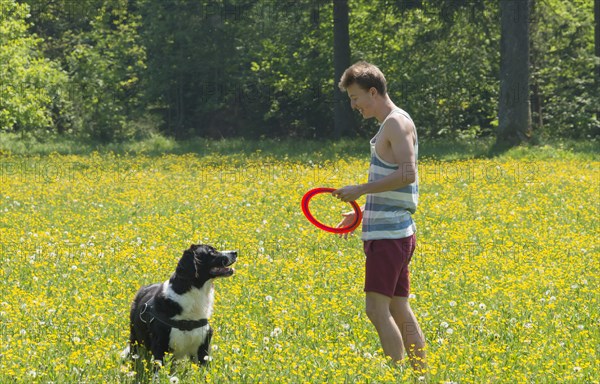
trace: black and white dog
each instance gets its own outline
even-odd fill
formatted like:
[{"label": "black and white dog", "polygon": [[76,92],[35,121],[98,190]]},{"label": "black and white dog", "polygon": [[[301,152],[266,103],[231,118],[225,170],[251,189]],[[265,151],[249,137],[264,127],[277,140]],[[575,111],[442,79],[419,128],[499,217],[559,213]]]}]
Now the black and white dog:
[{"label": "black and white dog", "polygon": [[235,271],[230,267],[237,259],[237,251],[218,251],[209,245],[193,245],[185,251],[179,261],[175,272],[167,281],[142,287],[137,293],[131,306],[130,317],[130,336],[129,345],[121,355],[132,357],[147,356],[146,352],[150,352],[154,361],[161,366],[166,352],[171,352],[174,359],[190,358],[195,362],[203,364],[208,360],[211,337],[213,332],[208,322],[212,312],[214,297],[213,279],[231,276]]}]

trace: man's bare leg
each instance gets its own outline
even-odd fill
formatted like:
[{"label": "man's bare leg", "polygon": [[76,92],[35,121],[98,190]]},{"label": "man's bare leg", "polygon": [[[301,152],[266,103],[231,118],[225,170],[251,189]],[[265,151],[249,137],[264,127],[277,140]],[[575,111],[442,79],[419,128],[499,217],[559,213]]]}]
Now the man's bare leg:
[{"label": "man's bare leg", "polygon": [[390,301],[390,312],[401,334],[405,349],[412,365],[416,372],[424,372],[427,368],[426,362],[425,339],[415,316],[409,304],[407,297],[394,296]]},{"label": "man's bare leg", "polygon": [[393,361],[398,362],[403,359],[403,344],[402,335],[398,326],[390,311],[390,307],[392,299],[390,297],[374,292],[366,292],[366,312],[368,317],[375,327],[378,333],[383,350],[386,356],[392,357]]}]

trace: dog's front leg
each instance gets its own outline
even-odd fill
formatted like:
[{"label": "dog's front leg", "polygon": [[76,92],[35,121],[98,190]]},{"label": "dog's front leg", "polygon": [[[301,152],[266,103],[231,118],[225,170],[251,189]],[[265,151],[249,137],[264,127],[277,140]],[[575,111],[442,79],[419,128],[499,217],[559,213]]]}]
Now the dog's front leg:
[{"label": "dog's front leg", "polygon": [[169,339],[170,329],[165,328],[158,332],[153,332],[152,337],[151,349],[153,364],[153,370],[156,374],[163,364],[165,355],[169,349]]},{"label": "dog's front leg", "polygon": [[210,346],[211,340],[213,335],[213,331],[211,327],[207,325],[206,337],[204,343],[202,343],[198,349],[198,355],[197,353],[198,362],[199,364],[204,365],[208,363],[210,359],[209,360]]}]

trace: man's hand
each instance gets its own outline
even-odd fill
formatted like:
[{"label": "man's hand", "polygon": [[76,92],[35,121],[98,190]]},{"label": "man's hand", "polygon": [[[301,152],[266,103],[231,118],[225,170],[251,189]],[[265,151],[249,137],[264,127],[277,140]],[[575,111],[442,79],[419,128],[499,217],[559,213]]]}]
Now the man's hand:
[{"label": "man's hand", "polygon": [[[350,225],[354,222],[356,217],[356,213],[353,211],[349,211],[351,212],[344,213],[342,214],[343,218],[341,222],[337,224],[336,228],[345,227],[349,226]],[[342,233],[338,234],[338,237],[342,237],[345,239],[347,239],[349,235],[355,234],[354,233],[354,231],[350,231],[352,232]]]},{"label": "man's hand", "polygon": [[332,195],[345,202],[355,201],[364,194],[362,185],[350,185],[336,190],[332,192]]}]

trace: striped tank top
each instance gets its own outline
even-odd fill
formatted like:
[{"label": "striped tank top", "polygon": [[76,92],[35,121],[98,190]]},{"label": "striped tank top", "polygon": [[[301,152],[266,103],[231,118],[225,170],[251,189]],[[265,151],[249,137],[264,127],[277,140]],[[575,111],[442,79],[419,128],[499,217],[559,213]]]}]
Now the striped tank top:
[{"label": "striped tank top", "polygon": [[[415,182],[400,189],[367,195],[363,218],[362,235],[362,240],[390,239],[397,239],[410,236],[416,232],[416,226],[411,216],[416,210],[418,202],[418,172]],[[397,112],[412,120],[408,113],[399,108],[392,110],[381,125],[378,132],[370,141],[371,157],[368,180],[370,182],[378,180],[392,173],[398,169],[398,165],[387,162],[380,158],[375,149],[375,144],[388,118]],[[414,149],[416,162],[418,155],[418,145],[417,134],[415,129],[415,140]]]}]

